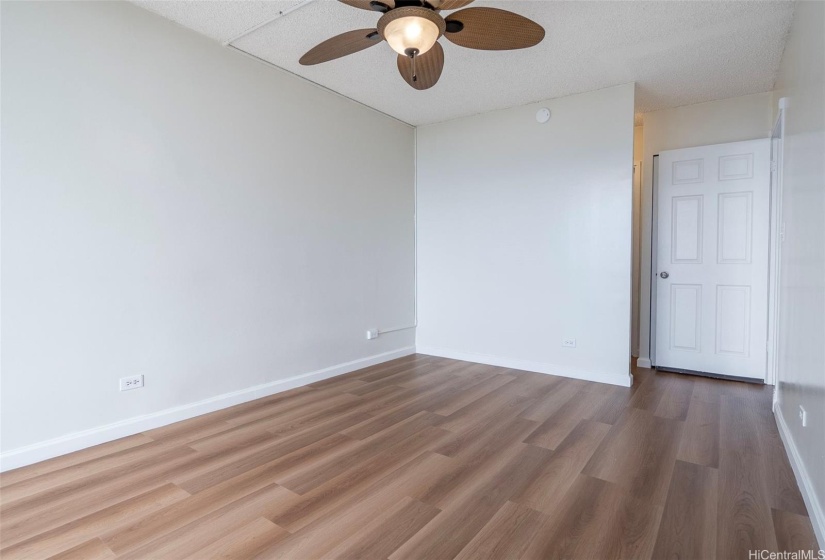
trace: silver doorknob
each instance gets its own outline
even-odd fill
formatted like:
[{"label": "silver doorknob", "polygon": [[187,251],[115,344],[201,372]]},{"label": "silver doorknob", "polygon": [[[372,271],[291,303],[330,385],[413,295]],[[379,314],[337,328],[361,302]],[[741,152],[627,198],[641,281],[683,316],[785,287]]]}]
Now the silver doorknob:
[{"label": "silver doorknob", "polygon": [[669,273],[667,272],[661,272],[660,275],[661,278],[665,279],[669,277]]}]

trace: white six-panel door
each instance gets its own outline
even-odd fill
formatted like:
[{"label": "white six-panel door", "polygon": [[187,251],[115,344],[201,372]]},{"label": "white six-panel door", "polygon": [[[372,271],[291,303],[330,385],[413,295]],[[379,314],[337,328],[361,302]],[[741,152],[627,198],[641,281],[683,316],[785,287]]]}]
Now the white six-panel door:
[{"label": "white six-panel door", "polygon": [[770,176],[770,143],[765,139],[661,152],[659,157],[657,258],[656,271],[656,365],[660,367],[764,380],[766,370],[768,289]]}]

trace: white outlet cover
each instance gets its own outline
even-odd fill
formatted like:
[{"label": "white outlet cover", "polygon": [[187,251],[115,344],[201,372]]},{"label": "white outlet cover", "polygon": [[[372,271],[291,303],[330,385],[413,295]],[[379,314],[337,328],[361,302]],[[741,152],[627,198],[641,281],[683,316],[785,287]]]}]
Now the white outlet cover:
[{"label": "white outlet cover", "polygon": [[119,382],[120,391],[124,391],[136,389],[144,387],[144,376],[142,375],[138,375],[121,378]]}]

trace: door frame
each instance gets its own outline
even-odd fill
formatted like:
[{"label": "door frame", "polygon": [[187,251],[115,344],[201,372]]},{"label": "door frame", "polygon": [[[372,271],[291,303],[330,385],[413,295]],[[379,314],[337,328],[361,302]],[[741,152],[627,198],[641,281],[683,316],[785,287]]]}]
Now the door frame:
[{"label": "door frame", "polygon": [[[784,223],[782,219],[784,138],[785,124],[785,111],[787,104],[787,98],[782,97],[778,103],[778,111],[771,135],[771,166],[770,217],[769,284],[768,333],[767,348],[768,352],[766,378],[766,384],[777,385],[780,332],[778,322],[780,301],[781,271],[781,252],[784,235]],[[778,404],[778,392],[775,387],[773,397],[773,408]]]},{"label": "door frame", "polygon": [[652,175],[652,192],[651,225],[650,236],[651,240],[650,249],[650,291],[649,295],[650,301],[649,308],[650,312],[649,323],[649,335],[648,339],[651,367],[656,368],[656,328],[657,324],[656,320],[657,304],[657,289],[658,283],[655,281],[658,276],[658,257],[657,253],[658,245],[658,184],[659,154],[653,154],[651,171]]},{"label": "door frame", "polygon": [[642,293],[641,286],[641,265],[643,258],[641,252],[643,235],[642,230],[642,190],[643,186],[642,179],[642,161],[638,160],[633,162],[633,178],[632,239],[632,260],[633,267],[631,281],[632,290],[631,299],[632,303],[631,320],[631,358],[639,358],[641,345],[640,338],[641,308]]},{"label": "door frame", "polygon": [[[778,364],[778,345],[779,331],[776,319],[778,315],[781,236],[780,226],[782,191],[781,179],[782,175],[782,151],[784,132],[784,119],[785,97],[779,100],[779,112],[770,137],[771,154],[771,167],[769,199],[770,203],[769,212],[770,219],[769,232],[769,275],[767,312],[768,316],[767,364],[764,384],[776,386],[776,371]],[[650,271],[651,279],[649,295],[650,302],[649,355],[652,368],[656,367],[657,285],[658,214],[658,204],[659,186],[658,175],[659,167],[658,162],[659,154],[654,154],[652,168],[652,198],[650,238]],[[774,151],[775,141],[778,145],[777,158]],[[774,406],[776,405],[777,393],[774,389]]]}]

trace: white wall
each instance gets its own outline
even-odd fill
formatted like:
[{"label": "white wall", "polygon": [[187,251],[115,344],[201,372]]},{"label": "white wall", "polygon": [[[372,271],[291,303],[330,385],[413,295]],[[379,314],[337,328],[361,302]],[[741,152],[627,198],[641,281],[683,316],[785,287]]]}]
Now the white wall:
[{"label": "white wall", "polygon": [[[345,371],[412,350],[413,329],[366,341],[365,329],[409,325],[414,319],[414,131],[410,127],[227,49],[130,4],[110,2],[31,3],[2,2],[2,446],[5,468],[148,426],[147,422],[129,423],[136,417],[161,423],[277,390],[277,381],[327,368],[321,376]],[[119,393],[118,377],[145,373],[144,389]],[[39,448],[41,442],[85,429],[87,433]],[[229,397],[182,410],[177,407],[238,391]]]},{"label": "white wall", "polygon": [[662,151],[667,150],[755,139],[769,137],[773,123],[772,96],[769,92],[657,111],[643,114],[643,160],[641,211],[642,225],[640,286],[639,337],[639,365],[650,367],[650,295],[652,272],[650,268],[653,166],[653,156]]},{"label": "white wall", "polygon": [[[419,308],[417,351],[626,385],[629,381],[631,278],[631,224],[634,85],[631,84],[418,128],[418,264]],[[541,125],[535,121],[536,110],[544,105],[552,110],[551,122]],[[562,337],[577,338],[576,349],[562,348]]]},{"label": "white wall", "polygon": [[[777,417],[821,547],[825,548],[825,377],[825,42],[825,2],[798,2],[790,35],[783,57],[776,89],[776,97],[786,97],[783,181],[782,220],[785,226],[785,235],[781,250],[779,331],[778,408]],[[807,427],[803,428],[798,415],[800,405],[807,410]]]}]

